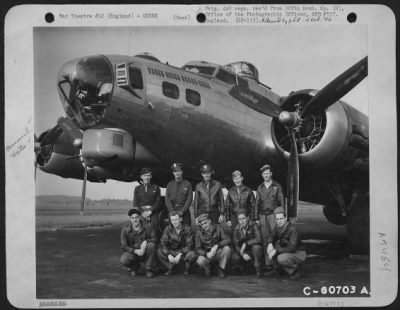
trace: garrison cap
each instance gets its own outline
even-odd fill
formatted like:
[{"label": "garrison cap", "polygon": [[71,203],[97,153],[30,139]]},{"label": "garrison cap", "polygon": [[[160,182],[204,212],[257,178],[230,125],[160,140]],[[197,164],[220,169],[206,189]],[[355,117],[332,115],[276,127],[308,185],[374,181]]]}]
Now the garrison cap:
[{"label": "garrison cap", "polygon": [[232,174],[232,178],[238,177],[242,176],[242,175],[241,171],[237,170],[235,170]]},{"label": "garrison cap", "polygon": [[281,214],[279,213],[285,214],[285,211],[283,207],[277,207],[276,209],[275,207],[274,214]]},{"label": "garrison cap", "polygon": [[271,166],[268,164],[263,165],[260,169],[260,171],[261,173],[268,169],[272,170],[271,169]]},{"label": "garrison cap", "polygon": [[198,221],[200,224],[201,222],[209,219],[209,218],[208,214],[201,214],[200,216],[199,214]]},{"label": "garrison cap", "polygon": [[202,165],[200,169],[200,173],[205,173],[207,172],[212,173],[213,171],[213,170],[212,166],[208,164],[203,164],[205,165]]},{"label": "garrison cap", "polygon": [[172,171],[183,170],[183,164],[181,163],[173,163],[170,168]]},{"label": "garrison cap", "polygon": [[128,216],[133,216],[131,215],[136,214],[141,215],[141,211],[138,209],[130,209],[128,212]]},{"label": "garrison cap", "polygon": [[144,175],[145,174],[150,173],[152,172],[150,168],[144,167],[142,169],[141,167],[140,174],[140,175]]}]

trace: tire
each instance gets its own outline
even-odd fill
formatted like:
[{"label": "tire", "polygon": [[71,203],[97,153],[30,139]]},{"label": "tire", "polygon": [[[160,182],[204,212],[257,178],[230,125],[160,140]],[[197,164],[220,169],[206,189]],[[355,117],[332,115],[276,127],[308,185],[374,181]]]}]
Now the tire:
[{"label": "tire", "polygon": [[327,220],[331,223],[338,225],[342,225],[346,224],[348,220],[347,217],[348,216],[343,216],[339,207],[323,205],[323,213]]}]

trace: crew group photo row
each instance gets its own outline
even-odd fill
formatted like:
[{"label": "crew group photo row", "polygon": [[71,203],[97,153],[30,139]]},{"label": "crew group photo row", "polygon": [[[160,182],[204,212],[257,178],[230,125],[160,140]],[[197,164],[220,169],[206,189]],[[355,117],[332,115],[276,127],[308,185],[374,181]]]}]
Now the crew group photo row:
[{"label": "crew group photo row", "polygon": [[[227,271],[236,269],[245,274],[254,271],[257,278],[275,274],[295,280],[301,277],[300,268],[307,256],[297,229],[287,218],[284,206],[284,198],[281,185],[272,178],[272,168],[268,164],[261,166],[260,171],[263,181],[258,187],[255,196],[252,190],[243,183],[244,179],[242,173],[237,170],[232,173],[233,186],[224,198],[221,183],[213,179],[214,169],[208,164],[201,165],[200,171],[203,180],[195,186],[193,202],[192,184],[183,178],[183,164],[173,163],[171,169],[174,179],[168,183],[165,193],[165,203],[168,213],[168,224],[160,231],[160,214],[162,206],[160,187],[151,182],[152,172],[150,168],[142,168],[140,172],[141,184],[134,188],[133,208],[128,211],[129,222],[123,225],[121,232],[121,248],[123,252],[120,259],[121,264],[127,268],[131,276],[138,276],[141,264],[144,264],[145,276],[151,278],[162,269],[166,277],[178,271],[178,266],[182,266],[184,276],[192,272],[196,264],[208,278],[215,272],[221,278],[226,277]],[[192,225],[190,207],[193,203],[194,226]]]}]

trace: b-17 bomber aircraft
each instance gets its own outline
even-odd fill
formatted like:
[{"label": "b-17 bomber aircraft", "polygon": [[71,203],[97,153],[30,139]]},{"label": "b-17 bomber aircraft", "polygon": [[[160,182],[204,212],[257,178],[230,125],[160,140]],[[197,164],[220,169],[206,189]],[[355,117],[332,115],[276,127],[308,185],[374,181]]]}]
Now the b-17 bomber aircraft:
[{"label": "b-17 bomber aircraft", "polygon": [[272,165],[275,179],[285,186],[288,216],[296,219],[298,199],[324,205],[324,214],[330,222],[340,225],[347,224],[353,252],[367,252],[369,245],[369,138],[368,117],[340,99],[369,74],[367,56],[346,70],[320,90],[306,89],[295,91],[286,96],[280,96],[259,81],[257,68],[251,63],[244,61],[221,65],[203,61],[191,61],[180,68],[161,62],[151,54],[143,53],[135,56],[111,55],[97,55],[75,59],[64,64],[59,71],[57,83],[58,91],[66,116],[60,118],[54,127],[40,134],[35,143],[36,166],[45,172],[67,178],[83,179],[83,190],[87,181],[102,182],[111,179],[128,182],[137,180],[141,166],[151,166],[155,183],[164,187],[171,178],[169,167],[172,162],[183,162],[185,177],[193,183],[200,181],[199,166],[207,162],[215,168],[215,178],[228,185],[233,170],[242,170],[247,185],[254,189],[261,181],[259,169],[265,162]]}]

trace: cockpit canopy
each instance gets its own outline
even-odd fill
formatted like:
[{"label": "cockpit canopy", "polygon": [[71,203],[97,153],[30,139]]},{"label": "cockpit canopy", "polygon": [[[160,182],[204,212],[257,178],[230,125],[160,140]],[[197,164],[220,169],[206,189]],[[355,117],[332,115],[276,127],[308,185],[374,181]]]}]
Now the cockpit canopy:
[{"label": "cockpit canopy", "polygon": [[59,95],[65,110],[68,116],[78,122],[81,128],[88,128],[97,124],[103,118],[106,107],[111,98],[111,94],[113,89],[113,74],[111,65],[104,56],[91,56],[70,61],[63,65],[58,74],[58,87]]},{"label": "cockpit canopy", "polygon": [[186,63],[182,68],[182,69],[195,73],[204,75],[210,77],[214,76],[216,70],[220,67],[219,65],[203,61],[193,61]]},{"label": "cockpit canopy", "polygon": [[257,81],[259,80],[259,76],[258,69],[252,64],[248,62],[242,61],[238,61],[240,62],[235,62],[225,65],[224,67],[237,74],[241,76],[253,79]]}]

